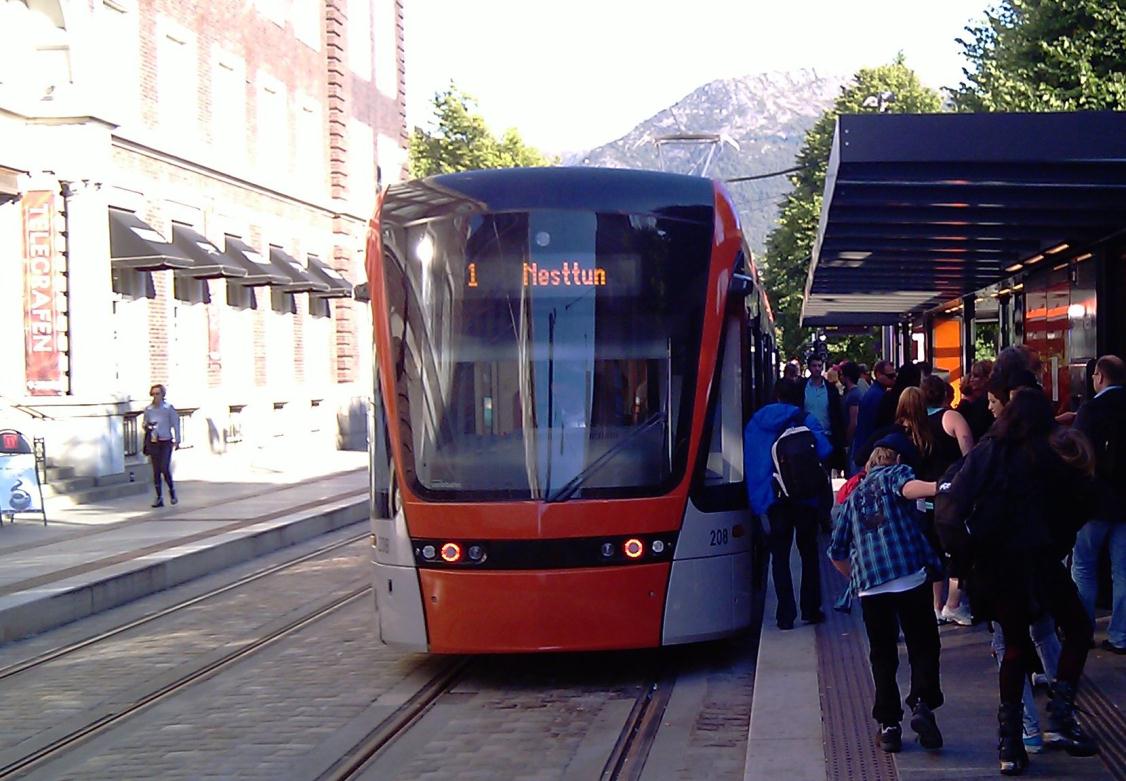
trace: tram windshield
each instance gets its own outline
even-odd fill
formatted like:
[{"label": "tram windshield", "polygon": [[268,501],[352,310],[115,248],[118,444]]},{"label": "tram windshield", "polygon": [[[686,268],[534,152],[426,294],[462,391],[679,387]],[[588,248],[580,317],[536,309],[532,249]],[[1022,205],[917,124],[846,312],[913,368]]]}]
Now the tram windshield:
[{"label": "tram windshield", "polygon": [[684,472],[697,370],[712,237],[711,211],[696,218],[542,210],[529,212],[472,214],[385,229],[383,258],[403,460],[406,474],[423,497],[441,500],[540,499],[548,501],[655,494],[668,489]]}]

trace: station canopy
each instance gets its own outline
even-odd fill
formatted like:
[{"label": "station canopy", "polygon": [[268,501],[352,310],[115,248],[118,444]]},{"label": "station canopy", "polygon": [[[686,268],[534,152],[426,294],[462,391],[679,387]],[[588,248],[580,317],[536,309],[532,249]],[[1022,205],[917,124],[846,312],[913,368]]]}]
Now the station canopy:
[{"label": "station canopy", "polygon": [[842,115],[838,120],[826,177],[825,194],[806,287],[801,318],[803,325],[891,325],[991,285],[1060,253],[1126,229],[1126,112],[1069,112],[1065,113],[897,114]]}]

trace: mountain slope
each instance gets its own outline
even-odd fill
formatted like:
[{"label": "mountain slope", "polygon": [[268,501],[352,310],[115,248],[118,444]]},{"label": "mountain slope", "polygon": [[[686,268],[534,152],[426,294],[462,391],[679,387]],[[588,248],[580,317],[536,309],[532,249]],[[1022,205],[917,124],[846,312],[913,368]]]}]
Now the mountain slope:
[{"label": "mountain slope", "polygon": [[[718,134],[725,140],[713,150],[707,176],[722,179],[777,171],[792,167],[807,131],[834,101],[846,79],[838,76],[822,76],[811,70],[755,74],[739,78],[717,80],[701,86],[669,108],[660,111],[617,140],[565,161],[573,165],[655,169],[700,174],[709,149],[709,145],[663,144],[659,150],[655,140],[668,135],[688,133]],[[748,239],[754,253],[761,255],[767,234],[774,223],[780,198],[791,188],[785,175],[729,185]]]}]

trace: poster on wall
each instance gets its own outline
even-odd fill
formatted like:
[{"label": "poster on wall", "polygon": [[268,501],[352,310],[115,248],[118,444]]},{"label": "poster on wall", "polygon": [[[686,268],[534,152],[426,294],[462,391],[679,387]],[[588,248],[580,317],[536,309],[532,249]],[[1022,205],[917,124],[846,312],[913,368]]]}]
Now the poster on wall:
[{"label": "poster on wall", "polygon": [[43,515],[46,523],[45,511],[34,454],[25,437],[17,431],[5,430],[0,432],[0,516],[13,516],[18,513],[38,513]]},{"label": "poster on wall", "polygon": [[48,191],[30,191],[20,200],[23,218],[24,256],[24,308],[26,387],[29,394],[35,396],[56,396],[66,394],[66,384],[62,364],[59,299],[62,294],[62,282],[57,260],[55,222],[56,218],[55,193]]}]

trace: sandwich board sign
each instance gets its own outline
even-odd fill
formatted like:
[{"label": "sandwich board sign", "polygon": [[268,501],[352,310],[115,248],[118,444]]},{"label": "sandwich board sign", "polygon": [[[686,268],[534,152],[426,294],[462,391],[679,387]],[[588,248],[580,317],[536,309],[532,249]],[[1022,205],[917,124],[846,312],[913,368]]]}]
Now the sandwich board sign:
[{"label": "sandwich board sign", "polygon": [[0,524],[4,515],[13,521],[16,514],[29,513],[41,514],[46,525],[45,507],[33,450],[29,442],[20,432],[10,429],[0,430]]}]

